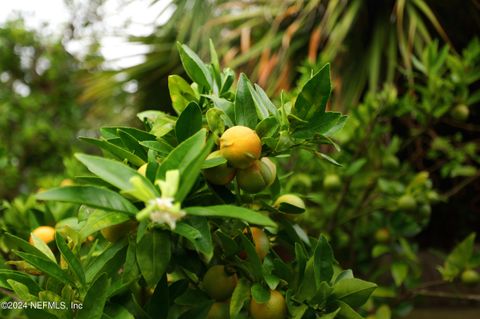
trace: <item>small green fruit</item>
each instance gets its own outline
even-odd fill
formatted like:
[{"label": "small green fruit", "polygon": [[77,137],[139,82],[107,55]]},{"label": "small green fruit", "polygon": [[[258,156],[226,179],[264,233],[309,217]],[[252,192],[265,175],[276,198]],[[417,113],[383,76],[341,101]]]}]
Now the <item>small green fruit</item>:
[{"label": "small green fruit", "polygon": [[[210,168],[204,170],[203,173],[206,179],[211,183],[217,185],[225,185],[231,182],[235,176],[236,170],[228,165],[229,164],[225,163],[218,166]],[[207,160],[219,157],[222,157],[222,153],[219,151],[215,151],[208,155]]]},{"label": "small green fruit", "polygon": [[326,190],[331,191],[336,191],[340,190],[341,186],[341,182],[339,176],[335,174],[330,174],[326,175],[323,181],[323,185]]},{"label": "small green fruit", "polygon": [[239,169],[237,172],[237,180],[239,187],[243,190],[248,193],[257,193],[263,190],[269,186],[273,183],[276,177],[276,165],[268,158],[265,157],[260,160],[255,161],[251,166],[246,169]]},{"label": "small green fruit", "polygon": [[412,195],[406,194],[400,197],[397,202],[398,208],[403,211],[407,211],[409,212],[414,211],[417,207],[417,203],[415,199]]},{"label": "small green fruit", "polygon": [[451,115],[455,120],[460,121],[465,121],[469,116],[469,107],[464,104],[457,104],[451,111]]},{"label": "small green fruit", "polygon": [[234,126],[225,131],[220,138],[220,149],[223,155],[233,168],[245,169],[251,166],[254,162],[260,158],[262,147],[260,139],[254,130],[244,126]]},{"label": "small green fruit", "polygon": [[480,282],[480,276],[478,272],[474,270],[470,269],[466,269],[468,270],[463,271],[461,275],[461,281],[466,284],[471,285],[472,285],[476,284]]},{"label": "small green fruit", "polygon": [[229,313],[229,304],[226,303],[216,302],[211,307],[207,315],[206,319],[228,319],[230,318]]},{"label": "small green fruit", "polygon": [[218,301],[223,301],[229,298],[233,292],[237,282],[237,276],[234,274],[227,274],[223,265],[215,265],[208,269],[204,276],[202,283],[203,288],[210,297]]}]

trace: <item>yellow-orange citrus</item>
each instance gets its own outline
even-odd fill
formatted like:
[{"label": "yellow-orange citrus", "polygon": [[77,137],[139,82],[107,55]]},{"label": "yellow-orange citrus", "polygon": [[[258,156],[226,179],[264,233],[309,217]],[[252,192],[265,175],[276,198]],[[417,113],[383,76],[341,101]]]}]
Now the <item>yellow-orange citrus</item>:
[{"label": "yellow-orange citrus", "polygon": [[244,126],[234,126],[225,131],[220,138],[220,149],[222,154],[233,167],[243,169],[248,168],[256,160],[260,158],[262,148],[260,139],[254,130]]},{"label": "yellow-orange citrus", "polygon": [[[49,243],[53,241],[55,237],[55,230],[53,227],[49,226],[40,226],[38,227],[32,231],[32,234],[39,238],[44,242],[48,244]],[[33,243],[33,239],[31,235],[29,241],[32,245]]]},{"label": "yellow-orange citrus", "polygon": [[250,313],[253,319],[282,319],[286,318],[287,314],[287,309],[284,297],[280,292],[275,290],[270,292],[270,298],[267,302],[263,303],[257,303],[252,297],[250,304]]}]

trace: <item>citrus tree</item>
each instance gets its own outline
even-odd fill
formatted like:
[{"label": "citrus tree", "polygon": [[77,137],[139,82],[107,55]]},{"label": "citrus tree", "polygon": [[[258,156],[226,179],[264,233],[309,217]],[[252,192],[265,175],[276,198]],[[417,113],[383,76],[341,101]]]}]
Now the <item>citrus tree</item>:
[{"label": "citrus tree", "polygon": [[[176,75],[169,76],[169,89],[176,116],[153,110],[137,115],[145,123],[145,130],[128,127],[104,127],[99,138],[82,138],[103,150],[103,156],[75,154],[91,174],[77,177],[74,184],[48,190],[37,194],[35,208],[24,209],[24,214],[41,226],[27,235],[9,230],[2,235],[2,250],[9,266],[0,270],[0,285],[5,293],[2,317],[25,315],[31,318],[253,318],[362,318],[358,311],[376,288],[375,284],[354,277],[352,271],[341,269],[325,236],[311,237],[292,220],[305,211],[304,202],[290,194],[285,194],[285,177],[277,175],[277,161],[300,148],[308,150],[321,159],[333,161],[320,151],[319,145],[332,143],[329,137],[343,126],[346,117],[338,113],[326,112],[325,107],[331,91],[329,65],[312,75],[294,98],[281,96],[279,104],[274,104],[260,87],[251,83],[243,73],[234,87],[236,76],[231,69],[220,70],[216,51],[211,46],[211,63],[205,63],[185,45],[178,45],[181,61],[192,83]],[[40,309],[32,307],[45,301],[47,305]],[[5,214],[14,212],[16,207],[9,207]]]}]

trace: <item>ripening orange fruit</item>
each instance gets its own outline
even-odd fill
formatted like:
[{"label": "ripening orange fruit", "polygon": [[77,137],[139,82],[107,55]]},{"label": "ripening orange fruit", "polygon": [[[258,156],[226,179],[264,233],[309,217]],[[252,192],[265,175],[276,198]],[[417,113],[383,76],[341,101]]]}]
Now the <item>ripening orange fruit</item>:
[{"label": "ripening orange fruit", "polygon": [[234,126],[225,131],[220,138],[220,149],[223,157],[225,157],[232,167],[241,169],[245,169],[252,165],[254,161],[260,158],[262,147],[260,139],[254,130],[244,126]]},{"label": "ripening orange fruit", "polygon": [[[54,228],[50,226],[40,226],[38,227],[32,231],[32,234],[39,238],[44,242],[47,244],[53,241],[55,237],[55,228]],[[29,241],[32,245],[33,244],[33,240],[32,236],[30,236]]]}]

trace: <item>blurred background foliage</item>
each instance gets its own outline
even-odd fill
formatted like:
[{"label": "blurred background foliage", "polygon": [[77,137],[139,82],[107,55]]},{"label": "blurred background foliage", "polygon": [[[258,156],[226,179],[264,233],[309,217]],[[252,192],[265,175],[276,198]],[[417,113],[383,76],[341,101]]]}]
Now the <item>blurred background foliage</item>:
[{"label": "blurred background foliage", "polygon": [[[333,138],[334,147],[323,146],[319,151],[329,153],[342,167],[316,161],[307,154],[298,153],[282,161],[282,177],[290,179],[286,192],[306,193],[307,213],[297,220],[313,233],[328,232],[339,258],[367,278],[383,284],[378,305],[395,305],[394,313],[400,315],[406,313],[412,304],[401,302],[411,296],[404,291],[426,280],[437,280],[440,275],[432,265],[423,265],[416,256],[427,249],[435,249],[426,260],[443,256],[474,229],[480,229],[480,133],[478,105],[480,101],[480,42],[474,37],[480,33],[480,3],[476,0],[455,1],[401,0],[335,0],[283,1],[172,0],[164,9],[172,13],[166,23],[158,24],[148,36],[129,36],[129,42],[149,47],[142,63],[122,69],[110,69],[100,53],[100,46],[103,0],[81,5],[74,1],[66,1],[74,16],[62,39],[45,38],[38,31],[26,30],[21,20],[9,22],[0,28],[0,198],[8,199],[59,183],[63,178],[78,175],[78,166],[69,156],[77,147],[77,135],[90,136],[101,124],[131,124],[137,111],[154,108],[172,112],[168,80],[169,73],[184,76],[175,42],[185,43],[203,58],[209,55],[209,39],[213,39],[223,66],[244,72],[274,97],[306,80],[326,62],[332,63],[333,93],[330,109],[349,113],[349,118],[344,130]],[[65,42],[89,38],[87,53],[81,57],[74,57],[65,50]],[[385,309],[370,305],[369,312]],[[478,259],[467,267],[478,267]],[[421,272],[422,267],[429,269],[427,275]],[[335,145],[343,151],[335,153]],[[390,302],[397,295],[399,302]]]}]

